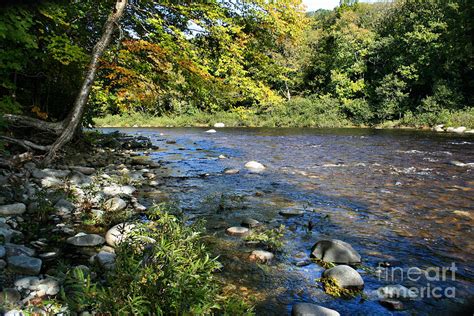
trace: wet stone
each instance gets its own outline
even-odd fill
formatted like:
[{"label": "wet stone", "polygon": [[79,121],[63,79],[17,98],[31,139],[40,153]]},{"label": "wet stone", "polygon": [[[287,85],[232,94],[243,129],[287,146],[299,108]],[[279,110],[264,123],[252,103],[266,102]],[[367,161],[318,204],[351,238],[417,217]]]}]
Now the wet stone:
[{"label": "wet stone", "polygon": [[254,219],[250,218],[244,218],[241,223],[241,226],[251,228],[257,227],[261,225],[262,224],[258,221]]},{"label": "wet stone", "polygon": [[389,299],[384,299],[379,301],[379,303],[383,306],[391,310],[403,310],[404,308],[404,306],[402,302],[397,300]]},{"label": "wet stone", "polygon": [[270,252],[262,250],[255,250],[250,254],[249,259],[252,261],[254,261],[262,263],[266,263],[270,261],[274,258],[274,254]]},{"label": "wet stone", "polygon": [[297,304],[293,305],[292,312],[291,316],[338,316],[340,315],[337,311],[324,307],[315,304],[305,303],[295,303]]},{"label": "wet stone", "polygon": [[304,211],[296,209],[287,209],[279,211],[279,214],[286,217],[291,217],[302,216],[304,213]]},{"label": "wet stone", "polygon": [[331,278],[336,282],[338,286],[344,289],[354,289],[358,290],[363,289],[364,285],[364,281],[360,275],[356,270],[349,266],[345,265],[338,265],[338,266],[325,270],[323,274],[323,278]]},{"label": "wet stone", "polygon": [[91,247],[101,245],[105,242],[105,240],[102,236],[95,234],[90,234],[80,233],[76,235],[67,239],[67,243],[68,243],[75,246],[86,247]]},{"label": "wet stone", "polygon": [[239,169],[236,169],[228,168],[224,170],[224,173],[227,174],[238,174],[240,172]]},{"label": "wet stone", "polygon": [[235,236],[244,236],[248,234],[249,233],[249,229],[244,227],[239,227],[235,226],[237,227],[231,227],[226,230],[226,232],[228,235]]},{"label": "wet stone", "polygon": [[351,245],[343,241],[335,239],[330,240],[323,240],[319,241],[312,247],[311,252],[311,256],[318,259],[322,260],[326,262],[330,262],[344,264],[352,264],[361,262],[361,256],[353,249]]}]

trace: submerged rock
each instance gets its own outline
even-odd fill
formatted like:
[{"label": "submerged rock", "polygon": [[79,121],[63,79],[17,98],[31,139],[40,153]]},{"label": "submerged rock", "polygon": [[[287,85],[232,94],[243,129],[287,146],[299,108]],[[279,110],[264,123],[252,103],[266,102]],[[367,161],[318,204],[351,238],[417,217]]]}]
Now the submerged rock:
[{"label": "submerged rock", "polygon": [[239,169],[227,168],[225,170],[224,168],[224,173],[227,174],[238,174],[240,172]]},{"label": "submerged rock", "polygon": [[312,247],[311,252],[311,256],[318,259],[322,260],[325,262],[329,262],[341,264],[355,264],[361,262],[361,257],[356,250],[353,249],[351,245],[343,241],[335,239],[330,240],[323,240],[319,241]]},{"label": "submerged rock", "polygon": [[359,290],[363,289],[364,285],[364,281],[360,275],[356,270],[349,266],[345,265],[338,265],[338,266],[325,270],[323,274],[323,278],[331,278],[336,282],[337,286],[343,289]]},{"label": "submerged rock", "polygon": [[0,208],[0,216],[6,216],[19,215],[23,214],[26,210],[26,205],[23,203],[13,203],[15,204],[1,205]]},{"label": "submerged rock", "polygon": [[265,170],[266,168],[264,165],[256,161],[249,161],[243,166],[246,168],[250,171],[255,172],[259,172]]},{"label": "submerged rock", "polygon": [[258,221],[254,219],[250,218],[244,218],[241,223],[241,226],[251,228],[257,227],[261,225],[262,224]]},{"label": "submerged rock", "polygon": [[389,299],[384,299],[379,301],[380,305],[381,305],[391,310],[403,310],[404,308],[404,307],[403,303],[397,300]]},{"label": "submerged rock", "polygon": [[105,242],[105,239],[101,236],[96,234],[92,234],[78,233],[78,234],[74,236],[67,239],[67,243],[68,243],[75,246],[84,247],[91,247],[101,245]]},{"label": "submerged rock", "polygon": [[40,259],[24,255],[14,256],[8,257],[8,265],[11,270],[23,274],[32,275],[36,275],[40,272],[42,264],[42,260]]},{"label": "submerged rock", "polygon": [[305,303],[297,303],[293,305],[291,315],[294,316],[340,316],[340,315],[337,311],[321,306],[315,304]]},{"label": "submerged rock", "polygon": [[262,250],[255,250],[250,254],[249,259],[252,261],[256,261],[261,263],[265,263],[270,261],[274,258],[274,254],[270,252]]},{"label": "submerged rock", "polygon": [[382,287],[377,290],[377,294],[378,294],[380,298],[386,298],[390,299],[394,298],[405,299],[415,299],[418,295],[413,291],[400,284],[396,284],[398,285],[390,285]]},{"label": "submerged rock", "polygon": [[249,233],[249,229],[248,228],[235,226],[236,227],[231,227],[226,230],[226,232],[228,235],[235,236],[244,236],[248,234]]}]

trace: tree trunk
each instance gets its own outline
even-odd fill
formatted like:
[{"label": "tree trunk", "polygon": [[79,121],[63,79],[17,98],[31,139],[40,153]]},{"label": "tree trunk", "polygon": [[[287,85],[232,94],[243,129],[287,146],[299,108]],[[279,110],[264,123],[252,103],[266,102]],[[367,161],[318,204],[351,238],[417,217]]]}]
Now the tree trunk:
[{"label": "tree trunk", "polygon": [[42,164],[47,165],[54,159],[57,152],[59,150],[72,139],[76,131],[80,126],[85,107],[87,103],[91,88],[94,81],[100,58],[110,42],[114,28],[124,13],[127,2],[127,0],[116,0],[114,11],[109,16],[105,24],[102,36],[93,48],[91,60],[86,72],[84,80],[80,91],[74,103],[73,107],[65,121],[66,122],[65,127],[61,134],[54,143],[44,159]]}]

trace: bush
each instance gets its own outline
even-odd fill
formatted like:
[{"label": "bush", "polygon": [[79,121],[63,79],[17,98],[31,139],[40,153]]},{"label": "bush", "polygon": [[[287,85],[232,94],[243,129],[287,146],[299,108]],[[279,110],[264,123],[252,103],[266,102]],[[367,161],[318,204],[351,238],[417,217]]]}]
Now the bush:
[{"label": "bush", "polygon": [[251,314],[251,309],[242,301],[234,297],[228,298],[219,295],[220,288],[214,273],[221,266],[215,258],[211,258],[201,239],[202,226],[198,224],[187,226],[179,216],[170,214],[169,210],[174,212],[175,208],[166,204],[154,207],[150,212],[148,223],[136,223],[136,228],[131,236],[116,248],[116,256],[115,268],[106,275],[104,284],[91,282],[90,276],[85,275],[76,269],[69,273],[65,281],[62,298],[72,311],[90,311],[115,315],[140,315],[203,314],[224,313]]}]

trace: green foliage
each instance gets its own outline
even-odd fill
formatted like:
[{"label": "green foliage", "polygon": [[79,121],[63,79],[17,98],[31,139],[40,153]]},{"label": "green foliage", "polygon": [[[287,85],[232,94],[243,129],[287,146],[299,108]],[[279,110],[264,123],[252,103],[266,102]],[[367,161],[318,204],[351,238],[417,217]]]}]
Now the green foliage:
[{"label": "green foliage", "polygon": [[252,309],[238,297],[220,295],[220,287],[214,273],[220,266],[215,258],[211,258],[201,239],[202,225],[186,225],[181,218],[182,214],[175,204],[164,203],[156,206],[150,210],[150,223],[135,223],[135,228],[128,238],[116,248],[116,256],[115,268],[103,275],[104,279],[100,281],[92,278],[93,274],[78,268],[69,269],[66,273],[59,268],[57,273],[63,284],[59,297],[53,302],[55,306],[66,305],[71,312],[91,311],[96,313],[141,315],[148,314],[160,315],[179,314],[189,314],[198,315],[211,314],[234,315],[253,315]]},{"label": "green foliage", "polygon": [[330,295],[337,298],[344,298],[349,299],[357,296],[361,294],[361,290],[349,289],[343,288],[339,286],[336,280],[332,278],[322,278],[320,279],[315,281],[318,281],[322,283],[325,292]]},{"label": "green foliage", "polygon": [[285,225],[281,225],[277,228],[270,229],[262,232],[253,232],[249,235],[245,237],[245,241],[250,241],[259,242],[264,247],[269,250],[274,251],[281,250],[284,244],[283,240],[285,231]]}]

